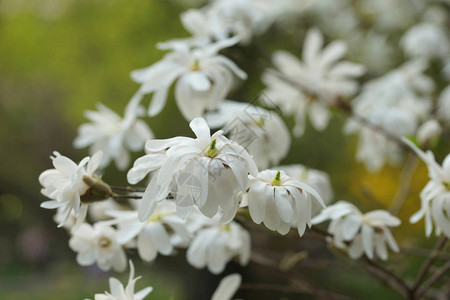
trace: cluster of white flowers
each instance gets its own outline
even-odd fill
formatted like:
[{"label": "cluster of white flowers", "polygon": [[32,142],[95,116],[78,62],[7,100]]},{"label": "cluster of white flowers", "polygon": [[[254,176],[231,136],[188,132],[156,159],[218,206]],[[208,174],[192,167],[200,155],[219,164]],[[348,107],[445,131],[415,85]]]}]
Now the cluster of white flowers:
[{"label": "cluster of white flowers", "polygon": [[400,226],[400,220],[384,210],[377,210],[364,214],[361,213],[357,207],[350,203],[344,201],[340,201],[335,204],[327,207],[317,216],[312,220],[313,224],[317,224],[327,220],[331,220],[328,228],[328,232],[333,235],[333,243],[338,247],[348,249],[349,256],[354,259],[358,258],[365,254],[368,258],[373,259],[375,255],[384,260],[388,257],[386,244],[395,252],[400,251],[388,227]]},{"label": "cluster of white flowers", "polygon": [[[446,14],[441,7],[414,0],[362,0],[357,6],[350,0],[297,1],[293,0],[213,0],[200,7],[181,13],[181,23],[191,36],[157,44],[160,49],[169,51],[161,60],[144,69],[131,71],[131,79],[141,85],[126,107],[123,118],[100,103],[97,111],[86,111],[89,122],[81,125],[73,146],[77,148],[88,148],[92,157],[86,157],[78,164],[56,152],[52,158],[54,169],[45,170],[39,177],[43,195],[50,199],[40,206],[56,210],[55,221],[70,233],[69,247],[77,253],[76,261],[83,266],[96,265],[103,270],[125,271],[127,264],[126,249],[135,249],[139,258],[146,262],[154,261],[159,255],[170,256],[185,248],[187,262],[195,268],[206,268],[213,274],[222,273],[230,261],[235,260],[242,266],[247,265],[251,257],[251,234],[237,215],[285,235],[293,228],[302,237],[308,227],[329,220],[328,237],[335,246],[346,250],[351,258],[388,259],[388,249],[396,252],[400,250],[389,228],[402,224],[398,218],[381,209],[363,213],[353,204],[343,201],[332,204],[335,196],[327,173],[297,164],[277,166],[287,157],[293,143],[283,117],[295,117],[293,135],[298,138],[304,134],[307,117],[317,131],[326,130],[334,110],[344,111],[350,117],[343,130],[347,134],[358,134],[359,142],[356,159],[364,163],[369,171],[379,171],[386,163],[400,164],[406,142],[428,166],[430,180],[420,195],[421,209],[409,219],[414,223],[425,217],[426,237],[434,231],[450,238],[450,154],[438,165],[430,149],[425,153],[405,137],[415,140],[421,148],[433,147],[445,134],[450,122],[450,86],[435,92],[447,84],[431,76],[429,66],[438,65],[440,75],[450,74],[450,42]],[[265,69],[261,79],[265,86],[263,94],[270,101],[249,103],[225,100],[247,75],[227,54],[226,48],[248,46],[271,27],[289,34],[311,16],[318,21],[320,30],[309,23],[301,49],[301,58],[286,51],[275,51],[271,57],[275,68]],[[164,109],[173,85],[176,104],[196,136],[157,139],[144,121],[145,111],[141,106],[147,94],[152,94],[147,116],[153,117]],[[110,279],[110,292],[95,295],[96,300],[141,300],[151,292],[151,287],[135,293],[134,267],[130,260],[130,277],[126,288],[115,278]],[[145,151],[127,172],[127,180],[133,186],[149,177],[145,187],[112,187],[94,173],[114,162],[119,170],[126,170],[131,160],[129,151]],[[230,300],[240,284],[241,277],[235,274],[224,279],[213,296],[212,300]],[[408,60],[393,52],[400,47]],[[346,56],[358,63],[343,60]],[[135,201],[118,203],[118,199]],[[258,45],[259,53],[267,53]],[[210,128],[218,129],[213,135]]]},{"label": "cluster of white flowers", "polygon": [[286,115],[295,115],[296,123],[293,134],[300,137],[304,131],[307,113],[315,130],[324,130],[328,124],[331,116],[329,106],[335,103],[338,97],[354,95],[358,88],[358,84],[354,79],[365,72],[364,66],[346,61],[338,61],[347,53],[347,44],[342,41],[334,41],[322,50],[324,39],[320,31],[315,28],[308,31],[304,43],[302,57],[303,61],[298,60],[294,55],[284,51],[276,51],[273,56],[273,62],[283,77],[273,75],[274,70],[268,70],[263,76],[263,80],[268,87],[267,93]]},{"label": "cluster of white flowers", "polygon": [[[393,71],[379,78],[370,81],[365,84],[362,91],[353,102],[353,110],[356,115],[364,118],[374,125],[397,137],[406,136],[414,136],[421,122],[425,120],[430,112],[432,103],[431,96],[434,86],[430,78],[422,73],[428,65],[422,61],[412,61]],[[387,161],[393,164],[401,163],[402,151],[398,144],[387,137],[378,130],[361,124],[357,119],[350,119],[344,130],[346,134],[359,133],[360,140],[357,155],[357,160],[364,162],[369,171],[379,171]]]}]

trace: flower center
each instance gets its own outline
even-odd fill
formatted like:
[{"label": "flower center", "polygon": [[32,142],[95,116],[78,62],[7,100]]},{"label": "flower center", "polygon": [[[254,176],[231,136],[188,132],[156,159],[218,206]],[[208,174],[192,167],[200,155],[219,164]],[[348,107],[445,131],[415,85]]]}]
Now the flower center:
[{"label": "flower center", "polygon": [[260,119],[255,123],[260,127],[263,127],[265,123],[265,119],[261,117],[262,118],[258,118]]},{"label": "flower center", "polygon": [[98,246],[99,244],[100,248],[108,248],[111,244],[111,240],[105,237],[101,237],[98,241]]},{"label": "flower center", "polygon": [[208,157],[213,158],[218,155],[218,151],[216,147],[216,139],[217,138],[213,139],[210,145],[205,151],[205,153]]},{"label": "flower center", "polygon": [[224,231],[229,232],[230,230],[230,224],[226,224],[221,226],[221,230]]},{"label": "flower center", "polygon": [[450,190],[450,182],[442,182],[442,183],[447,190]]},{"label": "flower center", "polygon": [[271,185],[274,186],[279,186],[281,185],[281,181],[280,177],[281,175],[280,171],[277,171],[276,175],[274,177],[271,182]]},{"label": "flower center", "polygon": [[200,71],[200,65],[198,59],[195,59],[192,63],[190,67],[192,71]]}]

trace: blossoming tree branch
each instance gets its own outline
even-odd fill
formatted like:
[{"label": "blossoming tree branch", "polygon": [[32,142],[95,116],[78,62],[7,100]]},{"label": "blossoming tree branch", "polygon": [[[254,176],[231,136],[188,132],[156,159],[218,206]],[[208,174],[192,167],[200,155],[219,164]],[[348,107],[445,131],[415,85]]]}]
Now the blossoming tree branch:
[{"label": "blossoming tree branch", "polygon": [[[87,123],[81,125],[74,143],[75,148],[88,148],[90,154],[78,163],[55,151],[51,157],[53,167],[40,174],[41,193],[49,199],[41,204],[43,208],[56,210],[55,222],[69,233],[69,248],[76,253],[76,261],[81,266],[97,265],[102,271],[124,272],[129,265],[130,278],[126,287],[115,278],[110,279],[110,291],[95,295],[95,299],[142,300],[153,290],[149,286],[135,293],[134,263],[154,261],[159,255],[168,256],[184,248],[187,262],[195,268],[205,268],[214,274],[222,274],[229,262],[234,260],[244,267],[251,261],[286,279],[284,285],[278,282],[247,283],[238,273],[226,276],[211,297],[215,299],[231,299],[237,290],[269,290],[334,299],[352,298],[303,279],[294,265],[287,269],[261,245],[252,243],[252,230],[257,227],[270,237],[272,231],[281,236],[296,232],[296,240],[311,235],[323,239],[322,245],[341,259],[346,256],[364,266],[373,277],[408,299],[449,297],[448,278],[449,263],[437,267],[436,262],[450,237],[450,154],[433,152],[449,137],[450,111],[450,86],[436,87],[450,80],[450,46],[447,15],[444,4],[429,2],[421,7],[422,16],[401,1],[380,0],[375,8],[345,6],[347,1],[317,1],[323,5],[291,0],[214,0],[202,7],[188,10],[181,15],[181,22],[191,36],[160,43],[156,46],[167,53],[161,60],[131,73],[131,79],[140,85],[120,115],[99,103],[96,111],[86,111]],[[402,224],[397,216],[410,190],[412,170],[407,162],[399,186],[399,195],[392,200],[390,211],[382,207],[372,211],[360,211],[354,198],[343,200],[334,196],[329,176],[340,176],[307,167],[307,161],[289,165],[279,165],[291,149],[291,138],[301,139],[308,121],[319,135],[329,124],[334,111],[348,118],[342,132],[360,137],[355,159],[364,164],[368,172],[378,172],[385,164],[400,165],[406,153],[416,161],[420,159],[428,168],[429,181],[415,198],[417,211],[410,219],[410,224]],[[279,50],[271,53],[262,45],[257,45],[261,56],[272,65],[261,74],[247,74],[227,53],[250,46],[269,31],[288,32],[293,20],[313,16],[317,22],[304,28],[304,36],[293,36],[303,49],[297,52]],[[391,231],[398,226],[409,227],[423,219],[425,223],[424,236],[437,242],[435,248],[428,250],[422,266],[413,281],[395,273],[390,266],[389,254],[404,251]],[[144,121],[164,111],[167,101],[174,101],[193,133],[160,140]],[[249,99],[229,100],[229,93],[250,77],[260,76],[265,88],[260,102]],[[125,175],[130,186],[120,186],[102,180],[105,167],[113,163]],[[349,38],[370,9],[374,10],[371,31]],[[389,60],[392,45],[404,51],[403,63],[391,67]],[[390,32],[400,32],[395,45],[385,39]],[[431,64],[439,66],[438,75],[430,76],[428,71]],[[130,152],[138,152],[142,155],[132,163]],[[354,54],[354,39],[358,39],[360,53]],[[285,119],[294,119],[292,128],[286,127]]]}]

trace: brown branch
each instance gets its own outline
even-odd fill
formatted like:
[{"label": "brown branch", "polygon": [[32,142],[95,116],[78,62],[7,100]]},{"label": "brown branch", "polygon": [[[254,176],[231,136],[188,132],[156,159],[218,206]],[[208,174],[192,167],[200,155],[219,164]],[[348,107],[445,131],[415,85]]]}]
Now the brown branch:
[{"label": "brown branch", "polygon": [[450,261],[449,261],[440,268],[426,281],[424,283],[421,288],[417,291],[416,296],[417,299],[420,299],[422,295],[426,293],[436,281],[440,279],[449,269],[450,271]]},{"label": "brown branch", "polygon": [[447,237],[443,236],[438,241],[432,252],[430,254],[427,259],[422,266],[422,267],[413,286],[411,287],[410,292],[410,297],[411,299],[415,299],[415,295],[417,290],[418,290],[428,271],[435,260],[438,256],[439,252],[442,250],[445,245],[447,241]]},{"label": "brown branch", "polygon": [[125,187],[119,186],[110,186],[111,190],[115,191],[132,192],[144,192],[145,190],[145,188],[133,187],[128,187],[130,186]]}]

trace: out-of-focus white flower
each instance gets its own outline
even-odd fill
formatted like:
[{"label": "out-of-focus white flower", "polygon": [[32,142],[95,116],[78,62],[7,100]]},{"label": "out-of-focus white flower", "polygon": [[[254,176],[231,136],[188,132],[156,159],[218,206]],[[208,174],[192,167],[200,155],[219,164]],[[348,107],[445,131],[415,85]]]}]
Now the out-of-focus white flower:
[{"label": "out-of-focus white flower", "polygon": [[384,74],[391,69],[394,63],[396,63],[395,59],[395,54],[396,48],[394,48],[387,36],[372,30],[366,33],[353,34],[349,37],[350,41],[350,52],[351,56],[360,61],[367,67],[368,73],[377,74]]},{"label": "out-of-focus white flower", "polygon": [[[323,42],[323,37],[318,29],[312,29],[307,32],[303,49],[303,61],[299,60],[294,56],[284,51],[276,51],[273,56],[273,61],[278,70],[291,81],[291,85],[296,84],[300,93],[293,93],[292,87],[288,88],[284,80],[271,75],[271,70],[263,76],[263,80],[268,87],[267,94],[287,115],[295,115],[296,125],[293,132],[297,136],[302,136],[307,112],[315,130],[322,130],[326,128],[330,118],[328,106],[335,103],[337,97],[354,95],[358,88],[358,84],[354,79],[363,74],[365,70],[362,65],[340,60],[347,53],[347,45],[342,41],[334,41],[322,50]],[[287,107],[294,108],[293,110],[286,110]],[[283,98],[287,94],[290,98]],[[283,103],[287,101],[294,103]]]},{"label": "out-of-focus white flower", "polygon": [[207,267],[209,271],[215,274],[221,273],[224,270],[227,263],[234,258],[238,258],[239,262],[243,266],[247,264],[250,258],[251,250],[251,242],[250,235],[245,229],[235,222],[225,224],[221,224],[217,222],[213,225],[199,230],[187,251],[187,259],[188,263],[197,268],[202,268]]},{"label": "out-of-focus white flower", "polygon": [[231,300],[233,296],[236,292],[241,284],[242,278],[240,274],[235,273],[233,274],[228,275],[222,279],[217,288],[212,296],[211,300]]},{"label": "out-of-focus white flower", "polygon": [[130,101],[126,109],[124,119],[102,104],[97,104],[97,111],[85,111],[85,117],[91,122],[83,124],[79,127],[77,138],[74,141],[75,148],[84,148],[88,146],[91,154],[92,155],[98,151],[103,151],[103,158],[100,167],[104,169],[113,159],[119,170],[123,170],[128,167],[130,160],[129,150],[134,151],[139,151],[143,149],[146,140],[153,138],[153,133],[144,121],[136,119],[140,113],[140,107],[137,105],[140,97],[136,96]]},{"label": "out-of-focus white flower", "polygon": [[252,158],[243,147],[222,135],[223,131],[218,131],[211,136],[209,127],[204,119],[196,118],[189,125],[198,138],[177,137],[164,140],[152,140],[146,143],[146,149],[148,154],[136,160],[133,167],[128,173],[128,181],[132,184],[139,182],[150,172],[155,171],[149,184],[145,191],[139,210],[139,217],[142,222],[151,215],[157,203],[164,200],[170,192],[175,199],[178,215],[184,219],[191,213],[195,204],[203,214],[211,218],[221,209],[223,213],[223,219],[225,223],[233,218],[238,208],[238,202],[237,193],[246,189],[249,174],[257,174],[257,168]]},{"label": "out-of-focus white flower", "polygon": [[277,164],[286,156],[290,148],[291,139],[289,132],[281,118],[274,112],[246,103],[242,103],[231,101],[225,101],[219,106],[219,110],[206,114],[205,118],[209,125],[214,128],[222,126],[226,134],[229,134],[230,139],[245,147],[252,156],[259,168],[264,169]]},{"label": "out-of-focus white flower", "polygon": [[176,205],[171,201],[163,201],[158,204],[150,217],[142,223],[139,219],[137,211],[109,211],[108,214],[115,219],[108,224],[118,224],[118,230],[117,241],[123,245],[135,239],[137,240],[136,246],[140,257],[145,261],[151,261],[155,259],[158,253],[165,255],[169,255],[173,253],[172,235],[177,235],[181,240],[188,241],[190,237],[186,225],[186,221],[179,218],[176,214]]},{"label": "out-of-focus white flower", "polygon": [[51,158],[53,163],[54,169],[49,169],[41,173],[39,177],[39,181],[42,186],[41,193],[52,200],[41,203],[41,207],[49,209],[59,208],[58,213],[62,215],[58,227],[64,226],[69,220],[70,215],[74,212],[78,225],[85,219],[88,207],[87,203],[83,203],[83,196],[86,196],[91,187],[85,182],[84,178],[93,176],[100,163],[102,157],[102,153],[98,152],[91,157],[85,157],[78,165],[68,158],[55,151]]},{"label": "out-of-focus white flower", "polygon": [[[328,174],[326,172],[306,167],[300,164],[292,164],[294,165],[279,166],[273,169],[282,170],[289,176],[295,179],[305,183],[309,185],[317,191],[320,195],[324,203],[327,204],[331,203],[333,196],[333,191]],[[318,202],[313,202],[313,209],[316,203]],[[318,211],[319,207],[315,210]]]},{"label": "out-of-focus white flower", "polygon": [[[394,136],[407,136],[414,135],[421,120],[428,118],[431,110],[431,93],[434,88],[433,81],[422,73],[427,66],[423,61],[413,61],[383,76],[365,84],[362,93],[353,101],[353,112],[358,116],[363,117],[374,125],[378,126]],[[372,172],[381,169],[386,162],[397,164],[401,162],[403,155],[401,148],[395,143],[376,130],[360,124],[355,119],[350,119],[344,129],[345,134],[358,133],[360,138],[357,154],[357,160],[365,163],[367,169]]]},{"label": "out-of-focus white flower", "polygon": [[122,283],[117,279],[113,277],[109,278],[110,292],[106,292],[103,294],[95,294],[95,300],[142,300],[154,289],[151,287],[147,287],[136,293],[134,292],[135,288],[135,282],[142,277],[138,277],[134,278],[135,269],[133,264],[131,260],[129,261],[130,269],[130,274],[128,282],[125,288]]},{"label": "out-of-focus white flower", "polygon": [[409,145],[426,164],[428,168],[428,173],[430,180],[420,194],[421,204],[421,209],[410,218],[410,223],[415,223],[425,217],[425,228],[427,238],[431,235],[433,228],[433,223],[434,221],[436,235],[439,235],[443,232],[445,236],[450,238],[450,154],[446,155],[441,167],[436,161],[432,152],[429,150],[425,153],[407,139],[403,137],[403,141]]},{"label": "out-of-focus white flower", "polygon": [[122,210],[125,208],[122,206],[114,200],[113,199],[109,199],[107,200],[93,203],[89,206],[88,213],[89,216],[93,222],[103,221],[111,219],[111,218],[107,213],[108,211],[113,210]]},{"label": "out-of-focus white flower", "polygon": [[393,32],[403,30],[415,23],[416,11],[423,11],[424,1],[408,0],[409,1],[401,0],[379,0],[375,1],[369,0],[361,0],[358,4],[359,12],[363,18],[374,24],[374,28],[380,31],[387,32]]},{"label": "out-of-focus white flower", "polygon": [[326,207],[318,192],[308,185],[286,175],[283,171],[266,170],[259,173],[256,177],[250,175],[249,186],[242,200],[242,206],[248,205],[249,212],[252,219],[257,225],[263,222],[265,226],[271,230],[275,230],[284,235],[289,231],[292,225],[297,225],[299,235],[302,236],[306,229],[306,225],[311,226],[312,203],[312,199],[318,201],[322,207]]},{"label": "out-of-focus white flower", "polygon": [[386,244],[395,252],[400,251],[388,227],[392,227],[399,226],[401,222],[398,218],[383,210],[376,210],[363,214],[359,210],[356,206],[345,201],[340,201],[326,208],[317,216],[312,221],[313,224],[317,224],[327,220],[331,220],[328,230],[329,233],[333,234],[333,241],[336,246],[342,248],[347,248],[349,256],[353,259],[357,259],[364,254],[370,259],[374,259],[376,256],[386,261],[388,256]]},{"label": "out-of-focus white flower", "polygon": [[117,233],[115,229],[109,226],[97,223],[92,226],[86,223],[85,222],[71,232],[72,236],[69,241],[70,248],[77,253],[77,262],[82,266],[89,266],[96,263],[101,270],[106,271],[110,270],[112,268],[118,272],[123,272],[126,267],[126,257],[125,252],[121,244],[117,242]]},{"label": "out-of-focus white flower", "polygon": [[247,76],[234,62],[222,55],[217,54],[222,49],[233,45],[239,40],[234,38],[225,40],[199,48],[191,49],[187,43],[180,42],[166,45],[166,46],[175,48],[160,61],[147,68],[133,71],[131,74],[133,80],[141,85],[138,95],[154,93],[148,112],[150,116],[157,115],[164,107],[170,86],[176,81],[175,90],[175,97],[180,111],[187,120],[191,120],[202,115],[203,112],[208,109],[215,109],[224,99],[230,90],[234,82],[234,74],[244,80]]},{"label": "out-of-focus white flower", "polygon": [[437,25],[430,23],[420,23],[409,29],[402,37],[401,42],[403,49],[408,56],[415,58],[424,58],[428,59],[437,58],[446,58],[450,53],[450,42],[444,29]]},{"label": "out-of-focus white flower", "polygon": [[[438,114],[441,119],[446,122],[450,123],[450,85],[449,85],[442,91],[439,97],[438,102]],[[449,66],[450,68],[450,63]]]},{"label": "out-of-focus white flower", "polygon": [[442,129],[438,121],[434,119],[430,119],[432,120],[429,120],[424,123],[418,128],[416,138],[417,136],[417,141],[422,145],[423,145],[440,136],[442,132]]}]

